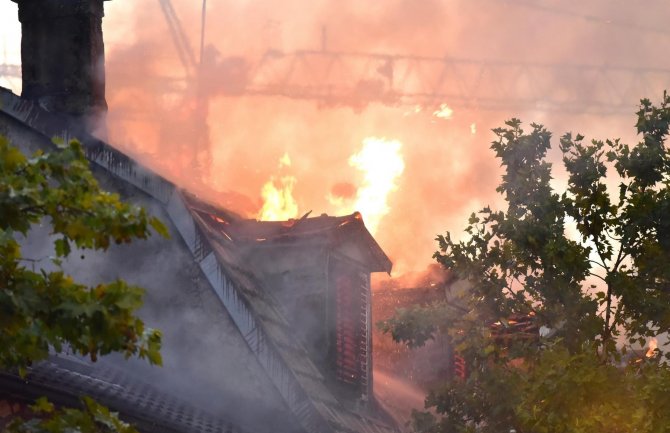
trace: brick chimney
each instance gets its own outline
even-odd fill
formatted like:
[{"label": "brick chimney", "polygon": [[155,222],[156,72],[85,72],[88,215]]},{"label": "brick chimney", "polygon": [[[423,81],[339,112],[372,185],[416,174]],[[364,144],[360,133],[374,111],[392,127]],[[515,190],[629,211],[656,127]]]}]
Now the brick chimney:
[{"label": "brick chimney", "polygon": [[102,20],[104,12],[103,0],[12,0],[19,5],[19,19],[22,25],[22,41],[21,46],[22,62],[23,98],[36,101],[48,111],[67,115],[81,122],[85,129],[91,131],[104,125],[104,119],[107,109],[105,90],[104,48],[102,30]]}]

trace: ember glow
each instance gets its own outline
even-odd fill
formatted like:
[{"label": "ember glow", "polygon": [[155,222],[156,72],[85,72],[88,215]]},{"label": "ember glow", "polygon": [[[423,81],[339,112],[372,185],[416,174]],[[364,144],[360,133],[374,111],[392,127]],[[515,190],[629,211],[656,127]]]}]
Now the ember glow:
[{"label": "ember glow", "polygon": [[655,356],[656,355],[656,351],[658,347],[658,342],[656,338],[652,338],[649,343],[649,346],[647,351],[645,355],[647,358],[651,358]]},{"label": "ember glow", "polygon": [[433,113],[434,116],[441,119],[447,120],[452,118],[454,112],[453,111],[446,103],[442,103]]},{"label": "ember glow", "polygon": [[284,153],[284,154],[280,159],[279,164],[279,168],[288,167],[292,166],[291,165],[291,160],[288,154],[289,153]]},{"label": "ember glow", "polygon": [[389,194],[398,189],[396,182],[405,169],[405,164],[400,150],[402,145],[400,141],[374,137],[369,137],[363,140],[363,148],[349,158],[349,165],[364,173],[363,182],[356,195],[356,200],[353,207],[362,214],[367,228],[371,233],[375,234],[382,219],[390,210],[387,201]]}]

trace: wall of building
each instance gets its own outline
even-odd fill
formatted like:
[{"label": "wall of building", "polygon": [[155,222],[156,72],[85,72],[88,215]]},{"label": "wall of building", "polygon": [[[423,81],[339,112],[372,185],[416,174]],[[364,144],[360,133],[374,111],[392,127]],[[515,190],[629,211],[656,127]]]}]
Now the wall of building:
[{"label": "wall of building", "polygon": [[[362,398],[367,399],[371,392],[372,379],[370,342],[369,303],[369,272],[364,265],[337,251],[329,243],[328,237],[324,234],[323,239],[315,238],[308,241],[289,240],[266,245],[260,244],[250,247],[245,255],[246,262],[261,279],[274,298],[312,358],[328,381],[330,386],[343,401],[357,402]],[[355,372],[351,370],[343,371],[344,361],[356,364]],[[343,355],[354,350],[353,354]],[[345,336],[345,329],[350,332]]]},{"label": "wall of building", "polygon": [[326,364],[328,354],[327,350],[329,329],[327,319],[328,315],[327,304],[327,268],[328,253],[324,244],[308,245],[298,244],[294,246],[279,244],[275,246],[261,246],[250,249],[244,257],[250,269],[253,269],[262,280],[264,285],[278,302],[277,304],[284,315],[289,321],[317,366],[322,366]]}]

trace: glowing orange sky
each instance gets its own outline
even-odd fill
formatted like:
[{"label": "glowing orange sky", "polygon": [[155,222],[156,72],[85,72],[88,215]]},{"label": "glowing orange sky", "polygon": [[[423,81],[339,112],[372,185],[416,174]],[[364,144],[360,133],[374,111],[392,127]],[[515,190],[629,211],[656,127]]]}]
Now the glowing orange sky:
[{"label": "glowing orange sky", "polygon": [[[448,120],[435,117],[432,110],[412,111],[412,107],[375,104],[356,110],[346,107],[321,107],[315,102],[256,96],[226,97],[216,94],[219,77],[208,77],[209,117],[212,162],[206,183],[209,197],[229,205],[247,216],[255,216],[261,207],[261,188],[272,176],[289,175],[296,178],[293,193],[301,215],[312,209],[314,215],[339,211],[328,199],[329,193],[348,184],[360,187],[364,175],[348,163],[350,156],[361,150],[363,139],[371,136],[400,141],[405,168],[397,180],[398,189],[388,194],[389,213],[381,220],[375,237],[394,262],[396,272],[423,268],[430,262],[436,234],[449,230],[459,234],[469,213],[484,205],[500,203],[495,193],[500,171],[488,145],[493,138],[489,130],[511,117],[545,123],[557,136],[569,130],[600,138],[619,136],[634,141],[634,115],[605,117],[505,110],[498,112],[457,109]],[[670,68],[667,51],[670,34],[662,32],[670,7],[664,1],[637,2],[609,0],[582,2],[574,0],[519,1],[487,0],[387,0],[383,2],[363,2],[355,0],[288,0],[280,2],[265,0],[208,0],[207,40],[223,57],[236,56],[257,60],[268,48],[286,51],[321,46],[321,28],[328,28],[328,46],[340,50],[504,60],[515,62],[580,63]],[[168,100],[156,75],[179,76],[183,72],[157,0],[107,1],[104,28],[106,43],[110,141],[179,182],[195,184],[185,156],[191,144],[184,120],[192,103],[173,96]],[[199,37],[200,1],[172,0],[176,10],[195,48]],[[668,83],[653,83],[648,95],[635,95],[631,101],[646,96],[657,100]],[[279,171],[278,162],[286,152],[293,163]],[[2,35],[15,46],[16,34]]]}]

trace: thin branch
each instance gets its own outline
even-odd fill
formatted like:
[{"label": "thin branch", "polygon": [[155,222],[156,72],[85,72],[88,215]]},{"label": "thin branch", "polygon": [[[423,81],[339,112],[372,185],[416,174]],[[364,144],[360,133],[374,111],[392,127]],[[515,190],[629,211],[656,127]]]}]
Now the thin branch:
[{"label": "thin branch", "polygon": [[600,245],[598,242],[597,236],[594,234],[590,235],[592,236],[593,242],[596,248],[596,251],[598,255],[605,268],[605,260],[603,257],[603,253],[601,250]]},{"label": "thin branch", "polygon": [[604,269],[604,270],[609,271],[609,269],[607,266],[600,262],[590,259],[588,259],[589,262],[595,265],[599,266]]},{"label": "thin branch", "polygon": [[601,280],[607,284],[606,278],[601,276],[601,275],[596,274],[591,272],[589,272],[588,275],[591,276],[595,277]]},{"label": "thin branch", "polygon": [[21,257],[17,259],[17,261],[22,262],[38,263],[44,260],[51,258],[50,256],[44,256],[46,257],[38,258],[39,259],[27,258]]},{"label": "thin branch", "polygon": [[617,238],[613,236],[606,230],[604,232],[608,238],[609,237],[612,240],[616,242],[621,243],[621,242],[623,238]]},{"label": "thin branch", "polygon": [[[611,272],[618,272],[618,269],[624,259],[628,257],[628,255],[623,253],[623,242],[621,242],[619,250],[618,255],[613,268]],[[634,242],[631,246],[633,247],[637,245]]]},{"label": "thin branch", "polygon": [[614,331],[617,321],[616,319],[619,315],[623,308],[623,304],[619,303],[616,308],[616,310],[614,316],[614,321],[613,319],[611,326],[610,324],[609,330],[610,334]]},{"label": "thin branch", "polygon": [[[617,322],[618,317],[621,311],[621,304],[619,304],[613,318],[611,312],[611,308],[613,289],[609,283],[608,285],[605,324],[605,335],[610,336],[613,331],[614,326]],[[622,241],[620,243],[618,254],[613,268],[610,274],[619,272],[620,267],[622,263],[629,255],[624,253],[624,241],[625,237],[622,237]],[[630,247],[634,248],[639,240],[638,238]],[[612,323],[610,326],[610,319],[612,319]]]}]

